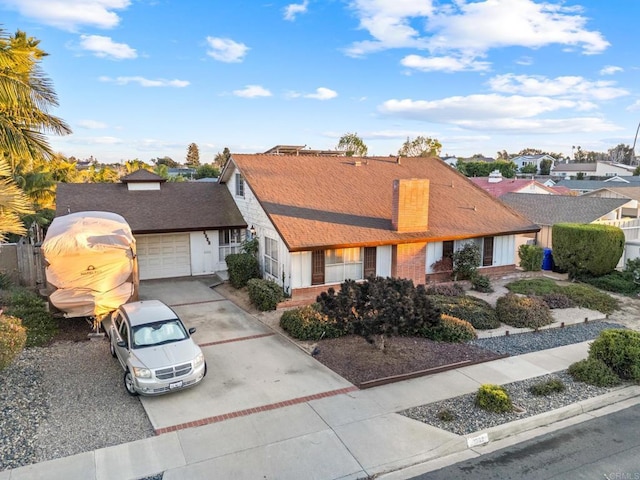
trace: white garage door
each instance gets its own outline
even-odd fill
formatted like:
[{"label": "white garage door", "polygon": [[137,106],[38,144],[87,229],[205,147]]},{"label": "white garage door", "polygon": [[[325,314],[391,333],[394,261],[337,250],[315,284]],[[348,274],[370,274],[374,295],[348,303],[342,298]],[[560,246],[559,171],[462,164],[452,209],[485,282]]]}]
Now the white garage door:
[{"label": "white garage door", "polygon": [[140,279],[142,280],[149,279],[191,276],[190,241],[189,234],[163,234],[161,235],[142,235],[136,237],[136,245],[138,260]]}]

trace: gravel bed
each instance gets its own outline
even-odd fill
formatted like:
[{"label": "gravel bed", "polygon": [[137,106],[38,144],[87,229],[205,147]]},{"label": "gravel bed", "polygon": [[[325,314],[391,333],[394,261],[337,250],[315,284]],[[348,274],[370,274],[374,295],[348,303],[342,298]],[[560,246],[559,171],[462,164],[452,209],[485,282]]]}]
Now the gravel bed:
[{"label": "gravel bed", "polygon": [[26,349],[14,363],[2,372],[0,387],[0,471],[146,438],[154,435],[153,429],[139,399],[128,395],[123,387],[123,373],[117,361],[111,357],[107,341],[94,340],[81,342],[59,342],[45,348]]},{"label": "gravel bed", "polygon": [[[524,411],[498,414],[486,411],[475,406],[475,392],[450,399],[408,409],[399,413],[408,417],[447,431],[460,435],[466,435],[496,426],[556,409],[612,391],[614,388],[595,387],[581,382],[576,382],[565,370],[551,374],[503,385],[510,396],[513,404]],[[553,378],[561,380],[565,386],[565,390],[545,396],[535,396],[529,392],[529,388],[533,385]],[[444,421],[439,419],[438,414],[445,410],[453,414],[453,421]]]},{"label": "gravel bed", "polygon": [[583,323],[567,326],[563,328],[553,328],[532,332],[478,339],[474,340],[469,343],[492,351],[499,354],[520,355],[536,351],[554,348],[595,339],[602,330],[613,328],[626,328],[619,324],[603,321],[594,321]]}]

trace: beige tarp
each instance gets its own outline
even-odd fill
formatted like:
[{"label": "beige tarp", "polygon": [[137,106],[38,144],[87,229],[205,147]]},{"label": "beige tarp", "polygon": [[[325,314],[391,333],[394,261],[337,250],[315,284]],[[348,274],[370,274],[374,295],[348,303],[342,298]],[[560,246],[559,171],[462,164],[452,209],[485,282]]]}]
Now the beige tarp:
[{"label": "beige tarp", "polygon": [[107,212],[88,211],[75,213],[55,218],[49,228],[42,246],[42,251],[47,265],[46,270],[47,282],[56,289],[50,296],[51,303],[68,317],[92,316],[99,318],[114,310],[120,305],[136,298],[138,283],[135,250],[135,240],[128,224],[122,216]]}]

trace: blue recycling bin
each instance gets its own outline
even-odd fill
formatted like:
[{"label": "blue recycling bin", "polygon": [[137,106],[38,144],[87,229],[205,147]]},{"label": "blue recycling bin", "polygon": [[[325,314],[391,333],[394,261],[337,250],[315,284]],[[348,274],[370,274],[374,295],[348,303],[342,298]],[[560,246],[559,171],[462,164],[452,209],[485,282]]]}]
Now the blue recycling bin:
[{"label": "blue recycling bin", "polygon": [[548,248],[543,248],[542,270],[551,271],[553,268],[553,264],[552,249]]}]

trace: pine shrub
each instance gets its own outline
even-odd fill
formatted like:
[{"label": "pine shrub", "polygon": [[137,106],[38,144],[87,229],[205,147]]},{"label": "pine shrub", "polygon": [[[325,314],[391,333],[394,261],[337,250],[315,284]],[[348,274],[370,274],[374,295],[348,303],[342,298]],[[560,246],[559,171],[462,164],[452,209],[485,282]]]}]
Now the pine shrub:
[{"label": "pine shrub", "polygon": [[20,319],[9,315],[0,314],[0,370],[2,370],[11,364],[24,348],[27,339],[26,330],[23,326]]},{"label": "pine shrub", "polygon": [[250,301],[261,311],[266,311],[275,310],[278,303],[284,299],[284,295],[282,287],[276,283],[270,280],[260,279],[254,278],[247,281],[247,287]]},{"label": "pine shrub", "polygon": [[589,358],[600,360],[613,370],[621,379],[640,382],[640,332],[624,329],[610,329],[603,330],[590,346],[589,351]]},{"label": "pine shrub", "polygon": [[576,307],[576,303],[572,299],[566,295],[562,293],[548,293],[541,297],[542,301],[551,309],[557,309],[572,308]]},{"label": "pine shrub", "polygon": [[280,326],[292,337],[301,340],[318,340],[322,338],[335,338],[344,335],[345,331],[326,315],[321,312],[318,304],[313,304],[285,311],[280,318]]},{"label": "pine shrub", "polygon": [[488,384],[484,384],[479,389],[476,395],[475,403],[477,407],[490,412],[499,413],[504,413],[513,411],[513,405],[509,395],[503,386]]},{"label": "pine shrub", "polygon": [[471,280],[472,289],[484,293],[490,293],[494,291],[492,287],[490,277],[478,274],[474,274]]},{"label": "pine shrub", "polygon": [[468,322],[452,316],[444,314],[442,314],[440,324],[436,327],[425,332],[424,331],[424,336],[433,340],[454,343],[465,343],[478,337],[473,326]]},{"label": "pine shrub", "polygon": [[511,326],[521,328],[523,327],[537,329],[543,326],[551,324],[554,321],[549,308],[540,298],[534,297],[524,297],[516,295],[512,293],[508,294],[498,299],[496,305],[496,316],[504,323]]},{"label": "pine shrub", "polygon": [[620,377],[605,363],[601,360],[594,358],[588,358],[574,363],[569,366],[568,372],[575,380],[599,387],[610,387],[615,386],[621,383]]},{"label": "pine shrub", "polygon": [[439,283],[426,286],[425,288],[428,295],[438,295],[454,297],[464,295],[464,287],[459,283],[453,282],[455,283]]},{"label": "pine shrub", "polygon": [[599,311],[606,314],[611,313],[619,308],[619,304],[617,300],[612,297],[608,294],[600,291],[596,288],[592,286],[584,284],[573,284],[562,287],[561,292],[569,297],[580,307]]},{"label": "pine shrub", "polygon": [[546,381],[537,383],[531,386],[529,390],[533,395],[538,396],[548,396],[554,393],[558,393],[564,391],[566,387],[560,379],[554,378]]},{"label": "pine shrub", "polygon": [[551,293],[557,293],[561,291],[561,287],[553,280],[548,278],[536,278],[532,279],[523,279],[508,283],[505,287],[511,292],[526,295],[531,295],[542,296]]}]

